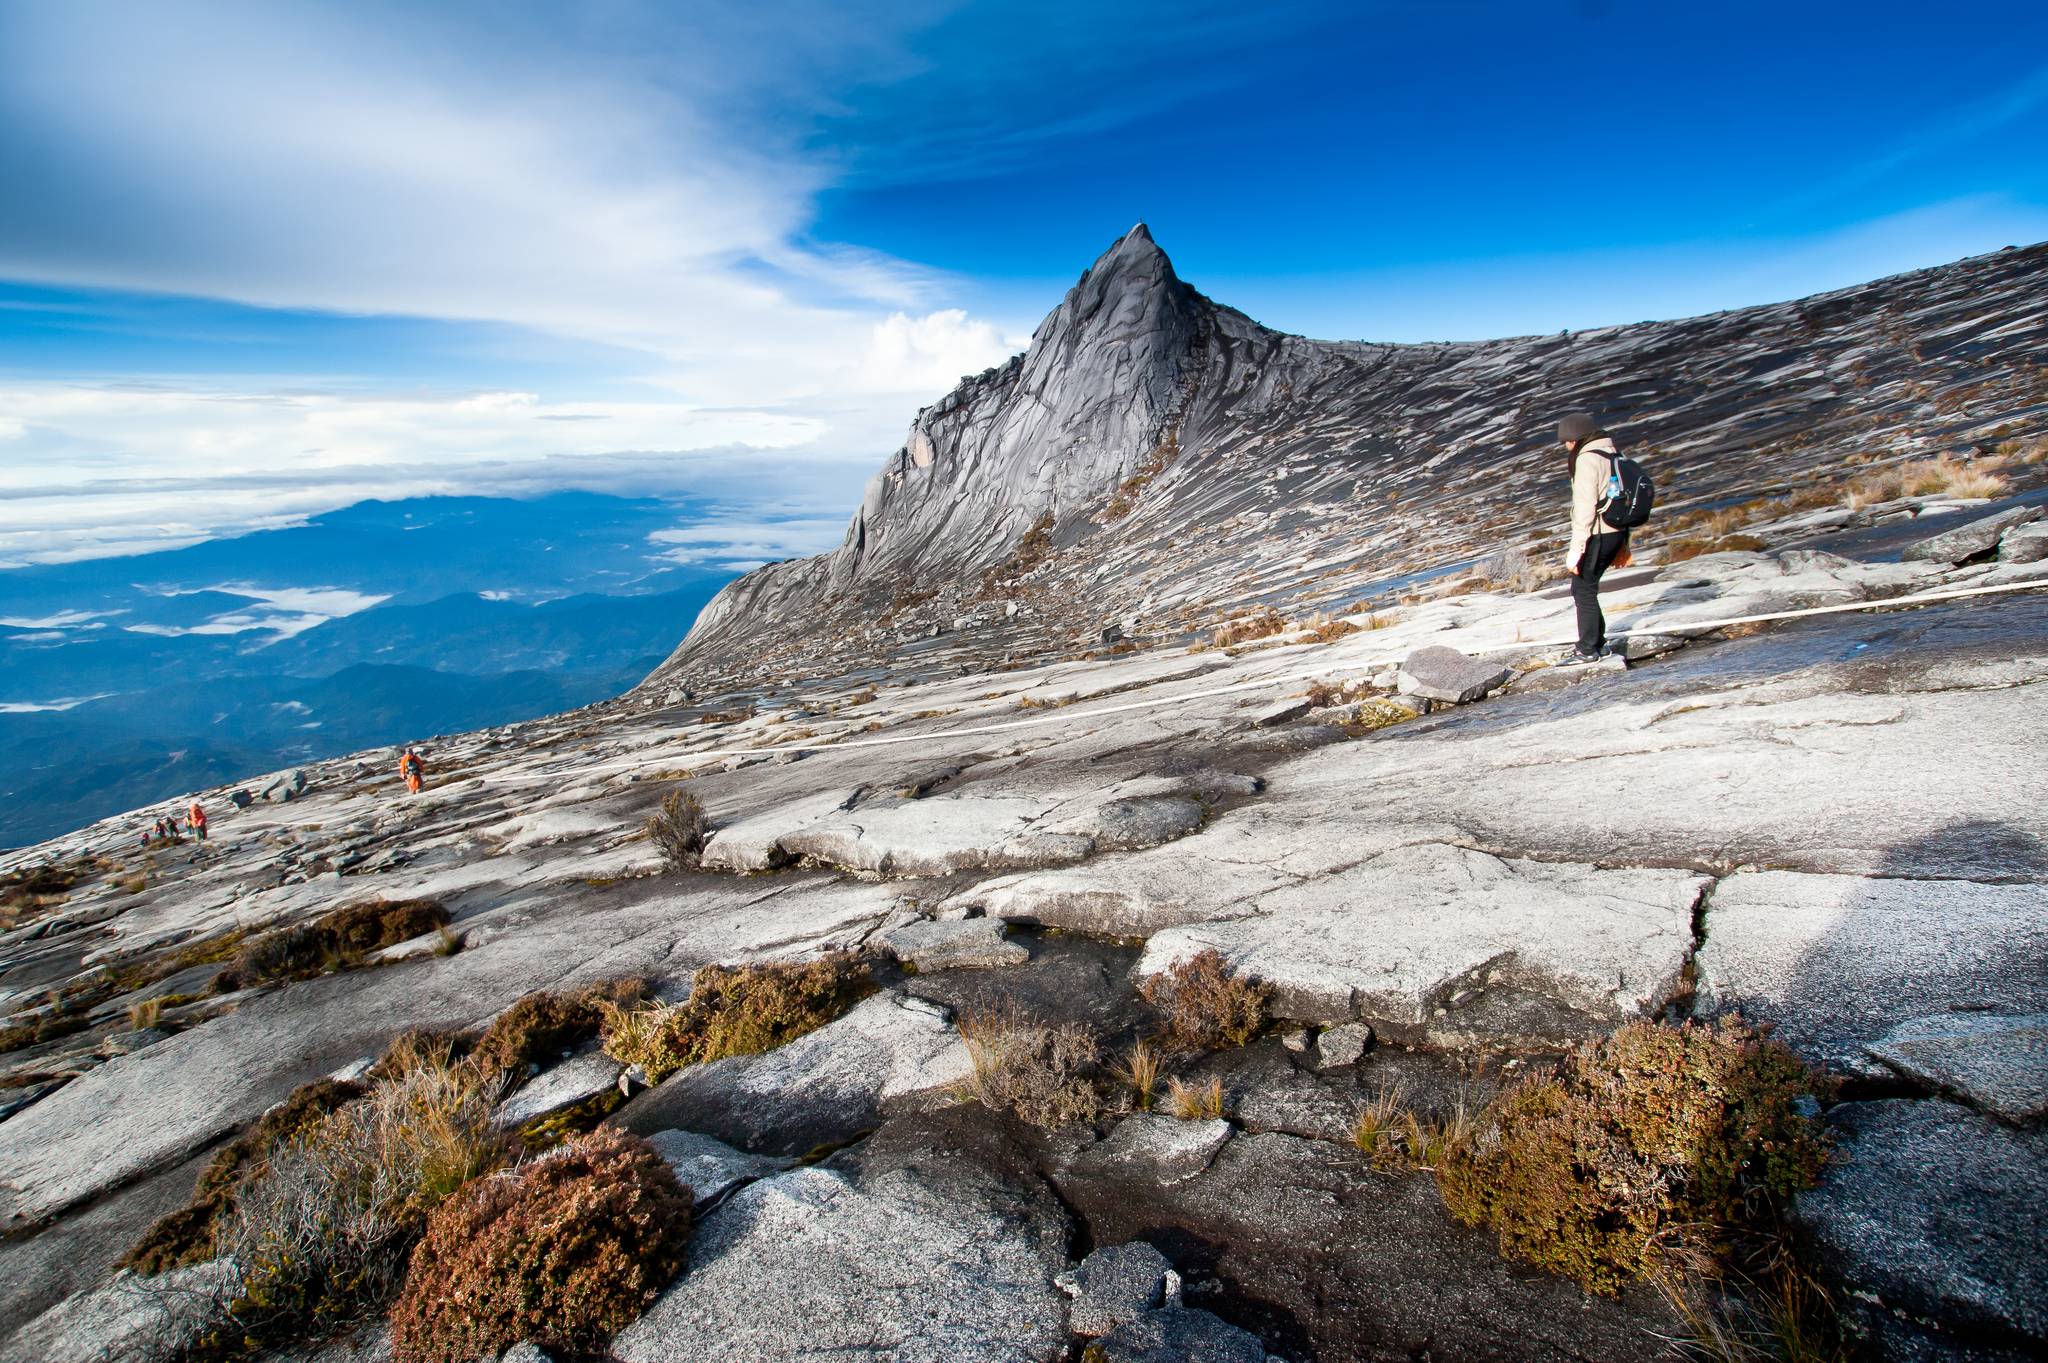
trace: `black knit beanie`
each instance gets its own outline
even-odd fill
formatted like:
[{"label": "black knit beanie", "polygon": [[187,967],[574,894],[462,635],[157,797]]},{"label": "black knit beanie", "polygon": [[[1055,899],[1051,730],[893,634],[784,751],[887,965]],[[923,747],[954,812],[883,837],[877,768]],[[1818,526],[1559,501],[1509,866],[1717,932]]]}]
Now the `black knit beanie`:
[{"label": "black knit beanie", "polygon": [[1559,421],[1557,431],[1559,441],[1567,443],[1575,443],[1606,434],[1594,417],[1587,413],[1574,413],[1564,417]]}]

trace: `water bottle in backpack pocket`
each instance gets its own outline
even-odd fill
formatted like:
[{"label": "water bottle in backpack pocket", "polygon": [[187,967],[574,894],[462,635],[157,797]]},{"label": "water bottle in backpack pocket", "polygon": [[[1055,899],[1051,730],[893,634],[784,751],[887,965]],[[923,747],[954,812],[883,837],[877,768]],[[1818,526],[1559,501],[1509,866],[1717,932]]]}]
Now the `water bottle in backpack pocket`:
[{"label": "water bottle in backpack pocket", "polygon": [[1610,470],[1598,512],[1599,519],[1614,530],[1632,529],[1646,523],[1651,513],[1654,499],[1654,488],[1650,478],[1637,461],[1627,456],[1618,454],[1610,457]]}]

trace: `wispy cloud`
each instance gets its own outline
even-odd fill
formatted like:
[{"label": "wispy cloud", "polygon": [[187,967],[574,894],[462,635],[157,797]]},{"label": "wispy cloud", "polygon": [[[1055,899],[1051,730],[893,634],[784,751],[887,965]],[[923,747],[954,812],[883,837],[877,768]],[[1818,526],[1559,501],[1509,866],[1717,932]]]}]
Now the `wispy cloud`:
[{"label": "wispy cloud", "polygon": [[[1002,328],[943,304],[947,281],[915,264],[809,235],[815,197],[837,171],[807,145],[810,118],[854,70],[891,70],[908,35],[942,8],[912,3],[858,16],[821,0],[779,6],[771,17],[738,2],[675,7],[627,2],[593,10],[381,3],[280,5],[222,0],[177,6],[29,5],[0,9],[0,176],[11,186],[0,222],[0,277],[231,300],[270,307],[482,321],[604,344],[630,356],[645,401],[573,402],[534,392],[375,396],[269,391],[222,377],[169,390],[50,384],[0,390],[0,497],[12,498],[0,558],[72,552],[79,529],[110,543],[157,511],[156,538],[187,538],[302,510],[291,489],[333,489],[340,469],[370,472],[359,494],[429,465],[451,479],[511,464],[563,473],[587,458],[653,452],[804,450],[868,469],[895,444],[914,407],[1009,353]],[[152,479],[237,490],[205,507],[177,505]],[[85,526],[88,496],[107,514],[98,531]]]}]

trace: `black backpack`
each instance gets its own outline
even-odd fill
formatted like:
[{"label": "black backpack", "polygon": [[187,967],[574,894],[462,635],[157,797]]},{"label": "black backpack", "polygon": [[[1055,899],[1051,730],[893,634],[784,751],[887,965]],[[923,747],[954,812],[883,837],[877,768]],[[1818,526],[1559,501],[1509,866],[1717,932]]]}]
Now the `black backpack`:
[{"label": "black backpack", "polygon": [[1631,529],[1645,524],[1651,515],[1654,499],[1654,487],[1652,481],[1637,461],[1625,455],[1610,456],[1610,475],[1605,488],[1605,495],[1598,509],[1598,517],[1615,530]]}]

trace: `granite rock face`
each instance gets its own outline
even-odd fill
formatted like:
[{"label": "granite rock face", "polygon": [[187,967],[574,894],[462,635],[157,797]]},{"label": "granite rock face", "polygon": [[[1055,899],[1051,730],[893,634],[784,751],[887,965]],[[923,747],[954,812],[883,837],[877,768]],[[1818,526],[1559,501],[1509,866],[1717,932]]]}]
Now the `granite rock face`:
[{"label": "granite rock face", "polygon": [[[1475,558],[1558,531],[1554,414],[1594,405],[1627,442],[1673,451],[1683,475],[1650,461],[1667,496],[1715,504],[1772,479],[1833,477],[1836,445],[1925,444],[1925,391],[1969,388],[1971,410],[2019,409],[2037,401],[2033,360],[2048,344],[2048,320],[2037,305],[2048,247],[2006,252],[1794,302],[1678,321],[1447,346],[1314,341],[1274,332],[1187,286],[1142,225],[1110,246],[1041,325],[1023,355],[963,383],[919,415],[872,481],[840,547],[825,556],[757,569],[724,590],[646,687],[647,695],[812,672],[894,656],[987,661],[1099,636],[1106,617],[1128,636],[1191,636],[1272,604],[1271,583],[1294,582],[1301,610],[1340,610],[1436,566]],[[1784,600],[1809,605],[1840,597],[1815,568],[1784,584]],[[1853,513],[1833,508],[1804,513],[1809,535],[1851,525]],[[932,638],[954,620],[987,615],[992,625]],[[1315,571],[1282,572],[1282,556]]]},{"label": "granite rock face", "polygon": [[[2035,1357],[2048,1348],[2048,1217],[2048,1135],[2039,1128],[2016,1131],[1962,1106],[1939,1102],[1887,1100],[1843,1105],[1830,1114],[1837,1148],[1819,1188],[1800,1197],[1798,1212],[1823,1252],[1816,1259],[1846,1291],[1841,1296],[1886,1357],[1963,1356],[1971,1346]],[[1925,1354],[1930,1336],[1939,1349]]]},{"label": "granite rock face", "polygon": [[703,1222],[692,1239],[689,1270],[611,1345],[620,1363],[665,1363],[680,1358],[899,1360],[903,1363],[1052,1363],[1066,1354],[1065,1302],[1053,1279],[1066,1268],[1066,1227],[1055,1205],[1006,1188],[971,1164],[952,1162],[939,1169],[899,1169],[860,1178],[826,1168],[800,1168],[741,1188]]}]

